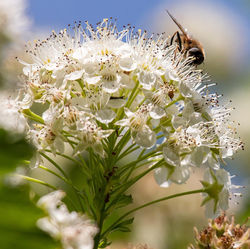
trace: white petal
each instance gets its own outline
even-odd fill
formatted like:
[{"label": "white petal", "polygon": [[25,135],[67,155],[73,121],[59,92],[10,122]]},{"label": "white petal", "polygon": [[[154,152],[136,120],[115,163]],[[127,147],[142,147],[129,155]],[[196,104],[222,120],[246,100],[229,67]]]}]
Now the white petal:
[{"label": "white petal", "polygon": [[125,107],[124,110],[125,113],[127,117],[131,117],[135,115],[134,113],[129,110],[129,109]]},{"label": "white petal", "polygon": [[103,90],[107,92],[108,93],[112,93],[110,94],[117,92],[119,88],[120,85],[119,80],[114,80],[116,81],[104,81],[103,84]]},{"label": "white petal", "polygon": [[137,65],[134,60],[130,57],[122,57],[119,62],[119,65],[122,70],[128,72],[132,71],[136,69]]},{"label": "white petal", "polygon": [[166,115],[165,111],[161,108],[157,106],[155,106],[151,109],[150,114],[150,116],[154,119],[159,119]]},{"label": "white petal", "polygon": [[219,183],[225,185],[229,185],[227,184],[231,185],[230,175],[227,171],[223,169],[218,169],[220,170],[216,171],[216,177]]},{"label": "white petal", "polygon": [[180,159],[179,155],[170,148],[167,146],[166,145],[163,149],[163,154],[165,161],[169,164],[173,166],[179,166],[180,164]]},{"label": "white petal", "polygon": [[215,170],[218,170],[220,167],[220,163],[213,157],[211,153],[210,153],[207,158],[207,162],[208,166]]},{"label": "white petal", "polygon": [[64,148],[65,150],[64,143],[64,142],[61,138],[57,137],[56,137],[55,141],[54,141],[56,149],[59,151],[57,152],[64,153]]},{"label": "white petal", "polygon": [[205,151],[203,147],[200,147],[196,148],[194,152],[191,154],[190,158],[190,162],[192,165],[193,166],[199,167],[202,166],[203,163],[205,158],[207,157],[207,151]]},{"label": "white petal", "polygon": [[179,81],[180,79],[176,72],[174,70],[170,70],[168,74],[169,78],[174,81]]},{"label": "white petal", "polygon": [[100,81],[101,77],[102,76],[91,76],[93,77],[89,76],[85,76],[84,79],[88,84],[92,85],[96,84]]},{"label": "white petal", "polygon": [[102,123],[107,124],[113,121],[116,116],[116,114],[113,110],[109,109],[102,109],[96,112],[96,119]]},{"label": "white petal", "polygon": [[82,61],[86,56],[88,52],[88,51],[85,47],[81,47],[76,49],[75,50],[71,56],[71,57],[80,61]]},{"label": "white petal", "polygon": [[220,192],[219,197],[219,205],[221,209],[225,211],[226,210],[229,208],[229,191],[226,189],[224,189]]},{"label": "white petal", "polygon": [[130,124],[129,120],[127,119],[123,119],[118,121],[114,124],[116,125],[121,126],[129,126]]},{"label": "white petal", "polygon": [[190,175],[189,167],[187,166],[177,166],[176,168],[175,166],[174,172],[171,174],[170,179],[172,181],[178,184],[180,184],[185,183],[188,179]]},{"label": "white petal", "polygon": [[208,200],[210,201],[206,202],[205,209],[205,213],[206,217],[210,218],[214,218],[218,216],[220,212],[220,209],[219,211],[218,206],[215,211],[214,213],[214,204],[215,206],[214,200]]},{"label": "white petal", "polygon": [[40,152],[38,152],[34,154],[30,161],[30,168],[33,169],[37,168],[39,165],[43,163],[42,159],[39,153]]},{"label": "white petal", "polygon": [[37,221],[37,226],[44,231],[49,233],[53,238],[60,238],[60,234],[59,227],[58,228],[57,224],[53,224],[49,218],[47,217],[43,218],[42,218]]},{"label": "white petal", "polygon": [[182,95],[187,98],[191,98],[192,96],[192,92],[191,90],[185,83],[181,82],[179,88]]},{"label": "white petal", "polygon": [[122,99],[117,98],[119,99],[110,99],[108,103],[108,107],[114,108],[118,109],[116,108],[120,108],[122,107],[126,104],[126,100],[121,98]]},{"label": "white petal", "polygon": [[48,63],[50,64],[45,64],[44,67],[46,70],[51,71],[58,69],[57,68],[57,63]]},{"label": "white petal", "polygon": [[169,169],[166,167],[162,167],[155,169],[154,173],[154,177],[157,183],[160,187],[164,187],[165,188],[169,187],[171,183],[168,179],[169,173]]},{"label": "white petal", "polygon": [[73,80],[71,81],[75,80],[80,79],[82,76],[84,72],[84,70],[77,70],[79,71],[74,71],[66,75],[65,74],[65,79],[68,80]]},{"label": "white petal", "polygon": [[154,132],[149,129],[151,128],[145,128],[142,130],[140,130],[136,132],[135,133],[133,136],[136,143],[141,146],[145,148],[150,148],[154,146],[156,142],[156,136]]},{"label": "white petal", "polygon": [[185,127],[187,122],[187,120],[182,117],[180,117],[176,115],[174,115],[172,119],[172,124],[174,129],[176,129],[181,126]]},{"label": "white petal", "polygon": [[152,87],[156,80],[156,76],[153,73],[147,72],[142,71],[139,75],[139,81],[143,88],[147,90],[151,90]]},{"label": "white petal", "polygon": [[123,73],[122,75],[121,73],[121,77],[120,82],[122,88],[131,89],[133,89],[135,85],[135,83],[131,76],[128,75]]}]

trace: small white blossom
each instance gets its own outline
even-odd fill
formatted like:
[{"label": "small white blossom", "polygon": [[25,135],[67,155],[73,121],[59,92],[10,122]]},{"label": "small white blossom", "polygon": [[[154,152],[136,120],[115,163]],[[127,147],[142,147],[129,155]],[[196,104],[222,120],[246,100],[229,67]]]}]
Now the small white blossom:
[{"label": "small white blossom", "polygon": [[131,112],[129,109],[125,109],[126,116],[129,118],[125,119],[116,122],[116,125],[130,127],[131,131],[131,135],[135,142],[139,145],[143,147],[149,148],[155,145],[156,141],[156,137],[155,133],[151,130],[147,123],[149,116],[150,106],[146,105],[142,105],[135,113]]},{"label": "small white blossom", "polygon": [[235,189],[238,189],[240,186],[233,185],[231,182],[231,178],[232,178],[228,172],[223,169],[219,169],[214,172],[211,170],[206,170],[204,176],[204,181],[202,181],[202,183],[206,190],[205,191],[205,198],[203,201],[203,206],[205,203],[206,211],[205,210],[206,214],[208,217],[216,217],[221,211],[222,210],[226,211],[229,207],[229,201],[232,195],[238,195],[238,193],[235,193],[231,192]]},{"label": "small white blossom", "polygon": [[35,128],[35,130],[31,130],[30,133],[30,137],[32,138],[33,142],[39,151],[43,151],[44,150],[48,147],[49,147],[55,155],[56,151],[63,153],[64,151],[64,139],[61,132],[62,132],[63,126],[63,119],[56,109],[55,108],[51,108],[44,112],[43,115],[44,124],[34,124]]},{"label": "small white blossom", "polygon": [[18,102],[16,99],[12,99],[4,94],[1,94],[0,99],[0,127],[12,132],[23,134],[27,129],[28,125],[26,119],[20,111],[18,104]]},{"label": "small white blossom", "polygon": [[77,131],[76,131],[79,142],[77,146],[75,147],[74,152],[76,154],[81,152],[86,149],[90,147],[97,153],[103,157],[104,155],[104,150],[101,141],[104,138],[106,138],[114,131],[110,129],[108,130],[103,130],[99,127],[96,124],[96,123],[87,118],[79,121],[77,125]]},{"label": "small white blossom", "polygon": [[76,212],[69,212],[65,204],[61,200],[65,195],[64,191],[58,190],[42,197],[38,202],[37,205],[45,210],[48,214],[48,216],[38,220],[37,225],[43,230],[48,233],[54,238],[60,240],[64,249],[92,249],[94,244],[93,238],[97,234],[98,230],[97,226],[92,222],[87,217]]}]

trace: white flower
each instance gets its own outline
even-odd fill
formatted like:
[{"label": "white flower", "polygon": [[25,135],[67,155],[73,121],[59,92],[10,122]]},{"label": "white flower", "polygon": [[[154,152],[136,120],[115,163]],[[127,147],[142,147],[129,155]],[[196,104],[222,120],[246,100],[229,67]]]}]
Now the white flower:
[{"label": "white flower", "polygon": [[84,118],[86,119],[81,119],[77,124],[77,128],[76,132],[77,138],[79,141],[77,146],[75,147],[74,152],[75,154],[79,153],[88,148],[91,148],[97,153],[103,157],[104,155],[104,150],[101,142],[102,140],[103,139],[108,137],[114,131],[110,129],[108,130],[103,130],[99,127],[97,125],[95,122],[88,118]]},{"label": "white flower", "polygon": [[47,147],[51,147],[50,148],[55,155],[57,151],[63,153],[64,151],[64,139],[62,134],[63,126],[63,120],[62,116],[58,110],[58,109],[52,107],[44,112],[43,115],[44,124],[34,124],[35,129],[30,131],[29,133],[32,140],[34,144],[40,152],[41,151],[45,150]]},{"label": "white flower", "polygon": [[65,204],[61,200],[65,195],[64,191],[58,190],[42,197],[38,202],[37,205],[42,208],[48,213],[48,217],[45,217],[38,220],[37,224],[41,229],[50,234],[53,238],[61,240],[62,245],[64,249],[92,249],[94,244],[93,238],[97,234],[98,230],[97,226],[92,222],[85,216],[73,211],[74,212],[69,212]]},{"label": "white flower", "polygon": [[169,187],[171,183],[175,183],[180,184],[185,183],[188,179],[190,175],[190,170],[188,165],[184,165],[174,166],[164,165],[166,166],[162,166],[159,168],[155,169],[154,174],[155,179],[157,183],[161,187],[165,187],[163,188]]},{"label": "white flower", "polygon": [[[226,211],[229,207],[229,201],[231,197],[233,189],[237,189],[241,186],[236,186],[231,183],[231,179],[232,177],[228,172],[223,169],[216,170],[215,172],[210,169],[211,170],[206,170],[204,176],[204,181],[202,181],[202,183],[205,189],[205,198],[203,201],[203,206],[205,203],[206,209],[206,215],[209,217],[216,217],[221,211],[222,210]],[[234,195],[238,195],[238,193],[234,193]]]},{"label": "white flower", "polygon": [[187,128],[180,127],[172,134],[170,134],[168,139],[163,147],[163,154],[166,162],[170,165],[174,166],[178,166],[183,164],[187,164],[195,166],[201,166],[204,162],[209,151],[205,147],[217,147],[213,143],[214,135],[209,136],[207,135],[209,126],[206,125],[206,123],[199,123],[199,124],[191,126]]},{"label": "white flower", "polygon": [[22,134],[26,131],[28,126],[25,118],[21,112],[19,107],[18,102],[16,99],[12,99],[4,94],[1,94],[0,99],[0,127],[1,127],[11,132]]},{"label": "white flower", "polygon": [[143,147],[149,148],[155,145],[156,141],[156,136],[155,134],[150,128],[147,124],[148,118],[149,118],[149,114],[150,106],[146,105],[142,105],[135,113],[131,112],[129,109],[125,108],[125,114],[126,114],[128,118],[116,122],[116,125],[130,127],[131,131],[131,135],[135,142],[139,145]]},{"label": "white flower", "polygon": [[57,206],[62,204],[62,198],[64,198],[66,193],[61,190],[57,190],[41,197],[37,203],[37,206],[46,210],[55,209]]}]

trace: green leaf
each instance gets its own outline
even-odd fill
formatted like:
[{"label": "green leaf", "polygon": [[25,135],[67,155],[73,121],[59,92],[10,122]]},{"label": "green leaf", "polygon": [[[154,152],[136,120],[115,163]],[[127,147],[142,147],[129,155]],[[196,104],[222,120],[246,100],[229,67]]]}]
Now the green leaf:
[{"label": "green leaf", "polygon": [[25,139],[19,135],[15,136],[2,129],[0,129],[0,176],[14,170],[17,165],[23,160],[31,158],[33,153],[33,149],[31,145],[27,143]]},{"label": "green leaf", "polygon": [[124,194],[118,197],[117,196],[114,198],[117,198],[117,200],[114,200],[114,205],[111,205],[110,207],[112,210],[112,207],[115,207],[116,209],[124,207],[134,202],[133,201],[133,200],[131,195],[126,195]]},{"label": "green leaf", "polygon": [[112,242],[107,240],[107,238],[104,238],[99,244],[98,248],[105,248],[110,245],[111,245]]},{"label": "green leaf", "polygon": [[131,231],[130,228],[127,227],[127,226],[132,224],[134,220],[134,218],[129,218],[131,219],[128,219],[119,223],[115,226],[114,227],[112,230],[113,231],[117,230],[123,232],[129,232]]},{"label": "green leaf", "polygon": [[0,185],[0,244],[1,249],[26,249],[30,248],[43,249],[53,249],[58,248],[57,242],[53,241],[51,237],[40,230],[36,226],[36,221],[43,216],[44,216],[41,210],[39,209],[30,201],[29,196],[28,186],[24,186],[15,188],[8,186]]}]

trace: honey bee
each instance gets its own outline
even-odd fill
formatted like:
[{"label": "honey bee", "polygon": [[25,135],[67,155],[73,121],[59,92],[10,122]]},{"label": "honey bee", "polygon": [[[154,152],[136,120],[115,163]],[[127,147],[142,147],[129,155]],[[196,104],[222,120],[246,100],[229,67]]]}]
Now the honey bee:
[{"label": "honey bee", "polygon": [[180,35],[179,31],[176,31],[171,38],[170,43],[171,46],[175,41],[177,44],[177,49],[186,57],[193,57],[193,59],[190,64],[197,66],[201,64],[204,60],[205,56],[205,53],[203,48],[200,42],[192,38],[178,22],[169,12],[167,9],[166,11],[170,17],[178,27],[182,33]]}]

